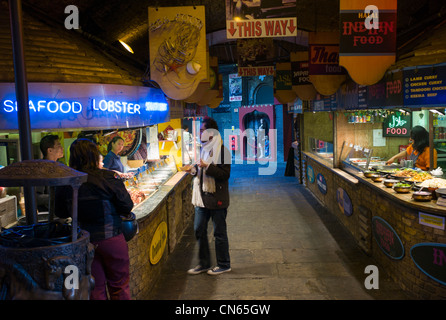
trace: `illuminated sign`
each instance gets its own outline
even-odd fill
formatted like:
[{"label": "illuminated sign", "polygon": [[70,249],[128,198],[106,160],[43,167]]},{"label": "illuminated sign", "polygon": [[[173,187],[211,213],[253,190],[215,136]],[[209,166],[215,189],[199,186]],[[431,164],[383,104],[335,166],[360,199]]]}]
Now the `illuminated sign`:
[{"label": "illuminated sign", "polygon": [[[169,109],[168,104],[161,90],[152,88],[131,86],[91,84],[75,84],[29,83],[29,111],[32,129],[51,129],[62,128],[66,129],[85,128],[108,128],[139,127],[169,121]],[[15,96],[14,84],[0,84],[0,130],[18,130],[17,103]]]},{"label": "illuminated sign", "polygon": [[396,114],[392,114],[387,117],[383,123],[383,137],[410,137],[410,131],[412,126],[411,115]]}]

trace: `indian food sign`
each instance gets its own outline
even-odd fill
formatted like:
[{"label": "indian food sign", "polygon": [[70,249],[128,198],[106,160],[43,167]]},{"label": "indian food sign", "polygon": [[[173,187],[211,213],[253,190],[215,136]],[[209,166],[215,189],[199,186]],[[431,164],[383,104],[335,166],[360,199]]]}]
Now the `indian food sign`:
[{"label": "indian food sign", "polygon": [[375,239],[378,245],[383,252],[389,257],[396,260],[402,259],[404,255],[404,247],[399,237],[396,232],[387,221],[377,216],[372,218],[372,232]]},{"label": "indian food sign", "polygon": [[372,3],[368,0],[340,0],[340,55],[339,64],[345,67],[349,73],[350,77],[357,83],[363,85],[370,85],[376,83],[381,79],[388,68],[395,62],[396,50],[397,16],[397,0],[377,0]]},{"label": "indian food sign", "polygon": [[412,259],[417,267],[425,274],[434,280],[446,286],[446,244],[436,243],[420,243],[415,245],[411,248],[410,253]]}]

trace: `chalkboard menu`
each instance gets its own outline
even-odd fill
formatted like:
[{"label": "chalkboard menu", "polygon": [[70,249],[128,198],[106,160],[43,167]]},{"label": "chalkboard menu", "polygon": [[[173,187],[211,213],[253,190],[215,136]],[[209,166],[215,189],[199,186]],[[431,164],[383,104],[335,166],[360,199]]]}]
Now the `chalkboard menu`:
[{"label": "chalkboard menu", "polygon": [[404,255],[404,247],[400,239],[394,229],[383,219],[377,216],[372,218],[372,232],[375,239],[378,245],[383,252],[389,257],[396,260],[402,259]]},{"label": "chalkboard menu", "polygon": [[395,113],[387,116],[383,122],[383,137],[410,137],[410,131],[412,127],[412,115],[406,115],[402,113]]},{"label": "chalkboard menu", "polygon": [[434,243],[421,243],[415,245],[411,248],[410,253],[411,257],[415,264],[421,271],[434,280],[446,286],[446,244]]},{"label": "chalkboard menu", "polygon": [[404,105],[411,106],[444,106],[446,103],[446,66],[438,66],[434,67],[429,67],[406,70],[403,71],[404,85]]}]

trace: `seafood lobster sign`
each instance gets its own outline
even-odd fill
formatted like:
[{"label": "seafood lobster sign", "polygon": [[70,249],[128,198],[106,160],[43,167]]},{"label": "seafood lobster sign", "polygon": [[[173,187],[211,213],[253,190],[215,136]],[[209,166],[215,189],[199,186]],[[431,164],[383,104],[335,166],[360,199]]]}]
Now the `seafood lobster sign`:
[{"label": "seafood lobster sign", "polygon": [[388,68],[395,62],[396,50],[397,16],[397,0],[378,0],[371,2],[368,0],[340,0],[340,41],[339,64],[347,69],[351,78],[357,83],[361,85],[371,85],[376,83],[381,80]]},{"label": "seafood lobster sign", "polygon": [[176,100],[184,100],[190,97],[195,91],[200,82],[206,80],[208,76],[208,65],[206,51],[205,14],[204,6],[192,6],[188,7],[148,7],[150,51],[150,72],[151,80],[155,81],[169,98]]}]

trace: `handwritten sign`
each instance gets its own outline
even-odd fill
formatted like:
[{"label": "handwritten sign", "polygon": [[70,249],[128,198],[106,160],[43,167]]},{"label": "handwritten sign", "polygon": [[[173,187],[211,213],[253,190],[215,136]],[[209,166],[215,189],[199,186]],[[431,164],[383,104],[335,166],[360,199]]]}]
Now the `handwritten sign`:
[{"label": "handwritten sign", "polygon": [[421,271],[434,280],[446,286],[446,244],[436,243],[420,243],[415,245],[410,249],[410,253],[411,257],[415,264]]},{"label": "handwritten sign", "polygon": [[375,239],[378,245],[383,252],[389,257],[396,260],[402,259],[404,255],[404,247],[402,243],[395,230],[383,219],[375,215],[372,219],[372,232]]}]

